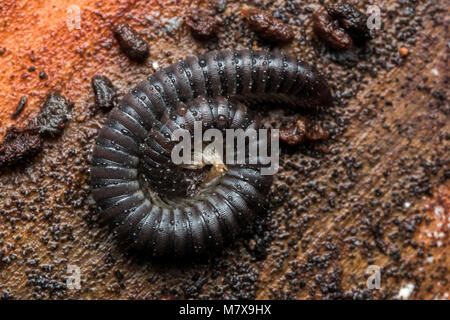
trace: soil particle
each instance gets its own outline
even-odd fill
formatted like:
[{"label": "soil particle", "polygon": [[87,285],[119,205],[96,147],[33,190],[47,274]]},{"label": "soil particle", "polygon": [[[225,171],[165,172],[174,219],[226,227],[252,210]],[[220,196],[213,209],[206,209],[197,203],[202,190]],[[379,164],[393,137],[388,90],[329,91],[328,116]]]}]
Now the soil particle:
[{"label": "soil particle", "polygon": [[108,111],[117,105],[117,90],[110,80],[105,76],[101,75],[97,75],[92,78],[91,83],[94,93],[95,97],[95,101],[96,107],[104,111]]},{"label": "soil particle", "polygon": [[262,38],[266,40],[278,43],[286,43],[292,41],[294,37],[294,33],[290,26],[284,23],[267,12],[251,8],[245,5],[242,8],[242,15],[247,21],[251,29],[255,32]]},{"label": "soil particle", "polygon": [[31,123],[24,128],[10,127],[7,131],[3,141],[0,147],[0,167],[11,166],[16,164],[39,153],[42,148],[42,140],[39,131],[39,127]]},{"label": "soil particle", "polygon": [[226,11],[227,7],[227,0],[216,0],[215,8],[217,13],[222,13]]},{"label": "soil particle", "polygon": [[39,76],[39,77],[41,80],[48,79],[48,77],[46,73],[44,72],[46,71],[40,71]]},{"label": "soil particle", "polygon": [[63,96],[58,93],[51,93],[47,95],[46,100],[38,115],[37,122],[40,127],[40,132],[44,135],[52,136],[53,137],[61,135],[65,126],[66,122],[70,119],[72,110],[74,105],[70,100]]},{"label": "soil particle", "polygon": [[367,25],[369,18],[350,3],[344,3],[331,6],[326,8],[328,11],[319,10],[314,13],[312,17],[313,25],[313,29],[317,36],[336,50],[347,50],[353,47],[353,44],[362,45],[367,41],[375,37],[375,33],[374,29],[369,29]]},{"label": "soil particle", "polygon": [[346,33],[344,29],[340,27],[337,20],[332,20],[330,16],[326,12],[317,11],[312,15],[313,23],[313,29],[317,36],[332,47],[337,50],[345,50],[350,48],[353,44],[351,37]]},{"label": "soil particle", "polygon": [[374,38],[373,30],[371,30],[367,27],[368,17],[351,4],[349,3],[342,4],[338,4],[327,8],[328,13],[331,19],[338,21],[340,26],[357,42],[363,42]]},{"label": "soil particle", "polygon": [[218,31],[219,21],[212,16],[205,12],[197,10],[186,17],[185,20],[186,25],[190,28],[192,35],[196,38],[200,40],[207,40],[215,37]]},{"label": "soil particle", "polygon": [[280,140],[287,144],[291,146],[296,146],[300,144],[305,141],[313,141],[325,139],[329,136],[329,133],[323,128],[319,122],[313,122],[302,118],[300,119],[293,125],[280,129]]},{"label": "soil particle", "polygon": [[131,26],[126,23],[121,22],[113,27],[113,31],[116,38],[122,51],[126,54],[129,59],[138,62],[144,62],[148,58],[149,54],[149,49],[147,44],[139,34]]},{"label": "soil particle", "polygon": [[11,120],[12,118],[14,120],[18,118],[24,109],[26,105],[27,101],[27,97],[26,96],[22,96],[20,99],[18,104],[15,110],[11,116]]},{"label": "soil particle", "polygon": [[404,57],[408,55],[409,51],[408,48],[405,47],[401,47],[399,50],[400,55]]}]

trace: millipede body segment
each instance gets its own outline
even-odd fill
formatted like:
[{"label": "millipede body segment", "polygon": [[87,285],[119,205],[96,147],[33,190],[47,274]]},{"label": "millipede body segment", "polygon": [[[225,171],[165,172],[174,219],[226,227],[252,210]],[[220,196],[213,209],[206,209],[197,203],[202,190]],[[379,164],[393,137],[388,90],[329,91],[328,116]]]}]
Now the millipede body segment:
[{"label": "millipede body segment", "polygon": [[175,130],[182,128],[192,133],[195,121],[202,121],[203,129],[216,128],[220,130],[260,128],[260,121],[243,105],[267,102],[283,103],[290,106],[315,107],[326,107],[332,105],[332,98],[326,80],[313,66],[289,56],[278,53],[259,51],[243,50],[239,51],[214,51],[198,57],[189,57],[166,68],[159,70],[132,89],[110,113],[106,123],[100,131],[94,148],[91,169],[92,194],[103,219],[112,224],[116,233],[132,247],[150,256],[182,258],[216,251],[237,235],[243,226],[251,223],[255,214],[264,209],[268,191],[272,182],[272,176],[261,174],[261,163],[228,165],[226,171],[210,180],[211,167],[188,168],[173,163],[170,156],[174,143],[170,137]]}]

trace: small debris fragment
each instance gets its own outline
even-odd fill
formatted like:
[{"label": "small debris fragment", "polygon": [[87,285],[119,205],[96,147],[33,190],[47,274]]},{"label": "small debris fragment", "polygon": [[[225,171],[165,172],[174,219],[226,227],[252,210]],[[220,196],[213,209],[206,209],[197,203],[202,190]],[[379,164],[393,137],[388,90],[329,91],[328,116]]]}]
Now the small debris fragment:
[{"label": "small debris fragment", "polygon": [[219,23],[214,17],[207,14],[203,12],[195,12],[186,17],[185,20],[186,25],[189,27],[193,36],[201,40],[205,40],[210,39],[216,36],[218,29]]},{"label": "small debris fragment", "polygon": [[312,122],[305,119],[299,119],[295,124],[295,125],[280,129],[279,134],[280,140],[287,144],[291,146],[296,146],[300,144],[305,141],[313,141],[325,139],[329,137],[329,132],[322,128],[319,122]]},{"label": "small debris fragment", "polygon": [[18,118],[24,109],[25,106],[27,102],[27,98],[26,96],[22,96],[20,99],[18,104],[15,110],[11,116],[11,120],[12,118],[14,120]]},{"label": "small debris fragment", "polygon": [[294,37],[294,33],[290,27],[282,22],[282,21],[263,11],[257,10],[244,5],[242,8],[242,14],[244,18],[248,21],[250,27],[253,31],[257,33],[263,38],[270,41],[280,43],[286,43],[291,41]]},{"label": "small debris fragment", "polygon": [[71,101],[66,98],[58,93],[51,93],[48,94],[45,102],[38,115],[37,122],[40,127],[40,131],[42,134],[52,136],[52,137],[61,135],[68,119],[70,119],[72,110],[74,105]]},{"label": "small debris fragment", "polygon": [[298,145],[304,141],[305,140],[306,132],[306,127],[304,122],[300,120],[298,120],[294,126],[291,126],[280,129],[279,134],[280,140],[289,145],[293,146]]},{"label": "small debris fragment", "polygon": [[318,37],[335,49],[338,50],[345,50],[350,48],[354,43],[361,44],[375,37],[374,30],[369,29],[367,25],[368,17],[351,4],[349,3],[345,3],[343,4],[338,4],[327,8],[327,12],[317,11],[313,14],[313,28]]},{"label": "small debris fragment", "polygon": [[339,22],[339,26],[343,28],[352,38],[355,42],[364,42],[374,38],[373,30],[370,30],[367,26],[368,17],[351,4],[349,3],[342,4],[338,4],[331,7],[327,8],[328,13],[332,20],[336,20]]},{"label": "small debris fragment", "polygon": [[329,15],[324,12],[316,11],[312,17],[313,25],[313,29],[317,36],[332,47],[337,50],[345,50],[350,48],[353,44],[351,37],[346,33],[344,29],[340,27],[337,20],[331,20]]},{"label": "small debris fragment", "polygon": [[138,62],[144,62],[149,55],[149,49],[147,44],[137,32],[130,26],[126,23],[121,22],[114,26],[113,31],[116,38],[122,51],[126,54],[129,59]]},{"label": "small debris fragment", "polygon": [[92,78],[91,82],[95,97],[95,103],[98,108],[104,111],[108,111],[117,105],[117,98],[116,89],[110,80],[105,76],[97,75]]},{"label": "small debris fragment", "polygon": [[319,122],[315,121],[311,122],[310,122],[309,126],[307,126],[306,139],[310,141],[314,141],[326,139],[329,137],[329,132],[323,128]]},{"label": "small debris fragment", "polygon": [[227,7],[227,0],[216,0],[216,6],[215,4],[216,12],[218,13],[222,13],[226,11]]},{"label": "small debris fragment", "polygon": [[402,57],[406,57],[409,53],[409,52],[408,48],[404,47],[401,47],[399,50],[400,54]]},{"label": "small debris fragment", "polygon": [[39,76],[39,77],[41,80],[46,79],[48,78],[47,73],[46,75],[45,71],[40,71]]},{"label": "small debris fragment", "polygon": [[11,166],[37,154],[42,150],[42,139],[39,133],[39,127],[31,123],[24,128],[18,128],[14,126],[7,129],[6,134],[0,146],[0,167]]}]

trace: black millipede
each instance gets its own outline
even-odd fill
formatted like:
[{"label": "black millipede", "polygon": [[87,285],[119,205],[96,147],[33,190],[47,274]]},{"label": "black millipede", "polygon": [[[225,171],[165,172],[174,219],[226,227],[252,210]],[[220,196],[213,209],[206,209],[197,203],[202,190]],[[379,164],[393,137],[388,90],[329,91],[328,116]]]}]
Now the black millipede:
[{"label": "black millipede", "polygon": [[212,167],[188,168],[174,165],[170,159],[170,152],[173,145],[168,137],[176,128],[184,128],[191,131],[193,120],[201,120],[206,127],[213,127],[221,130],[237,128],[260,128],[260,119],[245,106],[266,102],[303,107],[329,107],[332,103],[332,97],[325,78],[312,66],[295,58],[276,52],[242,50],[238,51],[214,51],[198,57],[192,56],[157,71],[130,91],[110,113],[105,125],[100,131],[94,148],[90,172],[92,193],[102,218],[114,227],[114,232],[132,248],[151,256],[180,258],[216,252],[239,233],[243,226],[251,224],[255,215],[264,209],[273,176],[261,175],[261,165],[229,165],[226,172],[217,179],[207,182]]}]

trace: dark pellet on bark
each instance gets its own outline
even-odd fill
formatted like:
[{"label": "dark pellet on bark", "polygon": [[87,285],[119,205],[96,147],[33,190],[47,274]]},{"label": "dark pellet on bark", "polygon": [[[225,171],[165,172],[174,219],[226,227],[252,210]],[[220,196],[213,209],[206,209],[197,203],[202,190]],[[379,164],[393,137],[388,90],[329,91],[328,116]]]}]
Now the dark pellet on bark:
[{"label": "dark pellet on bark", "polygon": [[127,56],[130,59],[137,62],[142,62],[146,60],[149,55],[149,49],[147,44],[137,32],[126,23],[119,23],[113,27],[113,32],[118,42],[121,49]]},{"label": "dark pellet on bark", "polygon": [[24,109],[27,102],[27,98],[26,96],[22,96],[20,99],[18,104],[15,110],[11,116],[11,120],[12,118],[14,120],[18,118]]},{"label": "dark pellet on bark", "polygon": [[37,120],[38,124],[40,127],[40,132],[45,135],[53,136],[57,136],[61,135],[65,126],[66,122],[70,119],[72,110],[74,105],[70,100],[63,96],[58,93],[52,93],[48,94],[45,102],[39,113]]},{"label": "dark pellet on bark", "polygon": [[216,6],[216,12],[221,13],[225,12],[227,8],[227,0],[217,0],[216,3],[215,8]]},{"label": "dark pellet on bark", "polygon": [[251,29],[255,32],[261,37],[265,39],[273,42],[282,43],[290,42],[294,37],[294,33],[291,28],[280,20],[265,12],[251,8],[247,6],[242,6],[242,13],[243,17],[247,20],[249,25]]},{"label": "dark pellet on bark", "polygon": [[340,26],[347,31],[348,34],[356,41],[366,41],[370,39],[374,38],[374,33],[367,26],[368,17],[351,4],[349,3],[343,3],[345,4],[340,4],[327,8],[328,13],[331,18],[338,21]]},{"label": "dark pellet on bark", "polygon": [[279,137],[281,141],[291,146],[296,146],[300,144],[305,141],[315,141],[324,139],[328,138],[329,134],[318,122],[310,121],[304,119],[300,119],[294,124],[280,129],[279,133]]},{"label": "dark pellet on bark", "polygon": [[280,140],[289,145],[294,146],[298,145],[301,143],[305,140],[306,132],[306,127],[304,122],[299,120],[295,125],[292,125],[287,127],[281,128],[279,132],[279,136]]},{"label": "dark pellet on bark", "polygon": [[117,98],[116,89],[112,83],[107,77],[101,75],[97,75],[92,78],[91,82],[95,97],[95,103],[98,108],[104,111],[108,111],[117,105]]},{"label": "dark pellet on bark", "polygon": [[44,72],[46,71],[40,71],[39,76],[40,79],[47,79],[48,77],[46,73]]},{"label": "dark pellet on bark", "polygon": [[218,30],[219,22],[213,17],[203,12],[195,12],[186,17],[185,20],[186,25],[190,28],[192,35],[198,39],[203,40],[211,39],[216,36]]},{"label": "dark pellet on bark", "polygon": [[39,133],[39,127],[34,124],[30,124],[24,128],[18,128],[14,126],[8,129],[2,143],[0,145],[0,167],[11,166],[18,163],[39,153],[42,149],[42,139]]},{"label": "dark pellet on bark", "polygon": [[329,132],[323,128],[320,122],[315,121],[311,122],[310,122],[306,133],[306,137],[308,141],[315,141],[327,139],[329,136]]},{"label": "dark pellet on bark", "polygon": [[344,29],[339,26],[339,22],[336,20],[331,20],[330,16],[326,13],[322,12],[315,12],[312,17],[313,25],[313,29],[317,36],[325,42],[335,49],[340,50],[344,50],[350,48],[353,44],[351,37],[346,33]]}]

